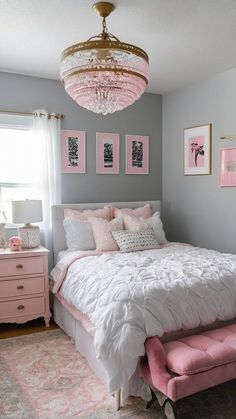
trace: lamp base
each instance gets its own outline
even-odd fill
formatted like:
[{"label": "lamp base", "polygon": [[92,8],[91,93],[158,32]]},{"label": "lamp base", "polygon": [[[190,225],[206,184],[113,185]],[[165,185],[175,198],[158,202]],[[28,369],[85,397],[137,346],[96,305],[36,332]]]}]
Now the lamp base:
[{"label": "lamp base", "polygon": [[39,246],[40,244],[40,230],[38,226],[30,225],[32,224],[28,224],[24,226],[19,228],[18,229],[18,234],[21,239],[23,248],[34,248]]}]

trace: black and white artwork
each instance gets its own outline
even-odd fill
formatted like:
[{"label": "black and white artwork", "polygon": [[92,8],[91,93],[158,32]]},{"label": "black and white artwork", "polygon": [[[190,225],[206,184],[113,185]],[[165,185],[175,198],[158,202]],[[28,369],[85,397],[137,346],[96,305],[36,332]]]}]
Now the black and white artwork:
[{"label": "black and white artwork", "polygon": [[119,174],[119,134],[111,133],[96,133],[96,172],[99,174]]},{"label": "black and white artwork", "polygon": [[113,166],[113,143],[108,141],[107,140],[104,144],[104,168],[112,168]]},{"label": "black and white artwork", "polygon": [[79,148],[78,137],[68,137],[68,165],[69,167],[73,167],[78,166],[79,158]]},{"label": "black and white artwork", "polygon": [[62,173],[86,173],[86,135],[85,131],[63,130],[61,132],[61,167]]},{"label": "black and white artwork", "polygon": [[128,134],[130,135],[126,135],[126,174],[136,174],[145,175],[149,174],[149,137],[141,135],[132,135]]},{"label": "black and white artwork", "polygon": [[134,140],[136,141],[132,141],[132,167],[136,167],[141,168],[143,167],[143,143],[142,141],[138,141]]}]

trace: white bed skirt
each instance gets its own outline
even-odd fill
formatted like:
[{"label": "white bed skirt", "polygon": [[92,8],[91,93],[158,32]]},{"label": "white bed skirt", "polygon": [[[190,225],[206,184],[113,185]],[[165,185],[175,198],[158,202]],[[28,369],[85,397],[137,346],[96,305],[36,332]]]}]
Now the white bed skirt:
[{"label": "white bed skirt", "polygon": [[[72,316],[72,315],[54,295],[53,314],[54,320],[59,327],[70,337],[74,339],[76,348],[81,355],[85,357],[90,367],[95,374],[106,387],[109,392],[109,384],[108,384],[106,371],[112,372],[112,362],[103,362],[96,358],[94,347],[93,338],[84,328],[79,321]],[[121,389],[121,397],[123,401],[130,396],[137,396],[141,397],[145,400],[150,400],[151,397],[149,388],[139,377],[139,365],[138,365],[135,372],[129,381],[128,386]]]}]

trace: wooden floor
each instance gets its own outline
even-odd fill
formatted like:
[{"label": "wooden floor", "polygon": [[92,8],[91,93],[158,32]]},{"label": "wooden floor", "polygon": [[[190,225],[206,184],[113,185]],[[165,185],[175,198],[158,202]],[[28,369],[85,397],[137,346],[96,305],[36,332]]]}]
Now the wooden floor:
[{"label": "wooden floor", "polygon": [[35,320],[33,320],[23,324],[15,324],[17,323],[9,324],[11,323],[4,324],[0,324],[0,339],[3,339],[13,337],[30,334],[32,333],[43,332],[58,328],[58,327],[52,319],[50,322],[50,326],[46,328],[43,317]]}]

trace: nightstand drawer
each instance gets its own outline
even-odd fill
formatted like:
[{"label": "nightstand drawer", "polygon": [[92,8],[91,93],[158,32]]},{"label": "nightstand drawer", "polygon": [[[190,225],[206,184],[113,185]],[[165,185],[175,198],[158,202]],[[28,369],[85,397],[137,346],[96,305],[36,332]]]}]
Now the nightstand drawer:
[{"label": "nightstand drawer", "polygon": [[40,314],[45,312],[45,304],[44,297],[37,297],[35,298],[27,299],[23,299],[16,301],[12,301],[4,302],[0,303],[0,317],[4,322],[4,318],[6,318],[24,316],[35,314]]},{"label": "nightstand drawer", "polygon": [[3,298],[8,297],[25,295],[30,294],[43,293],[44,291],[44,277],[35,277],[33,278],[27,278],[19,279],[4,281],[0,281],[0,299]]},{"label": "nightstand drawer", "polygon": [[28,274],[41,273],[44,271],[43,261],[43,257],[39,256],[35,257],[21,258],[16,258],[2,259],[0,262],[0,277],[13,276]]}]

